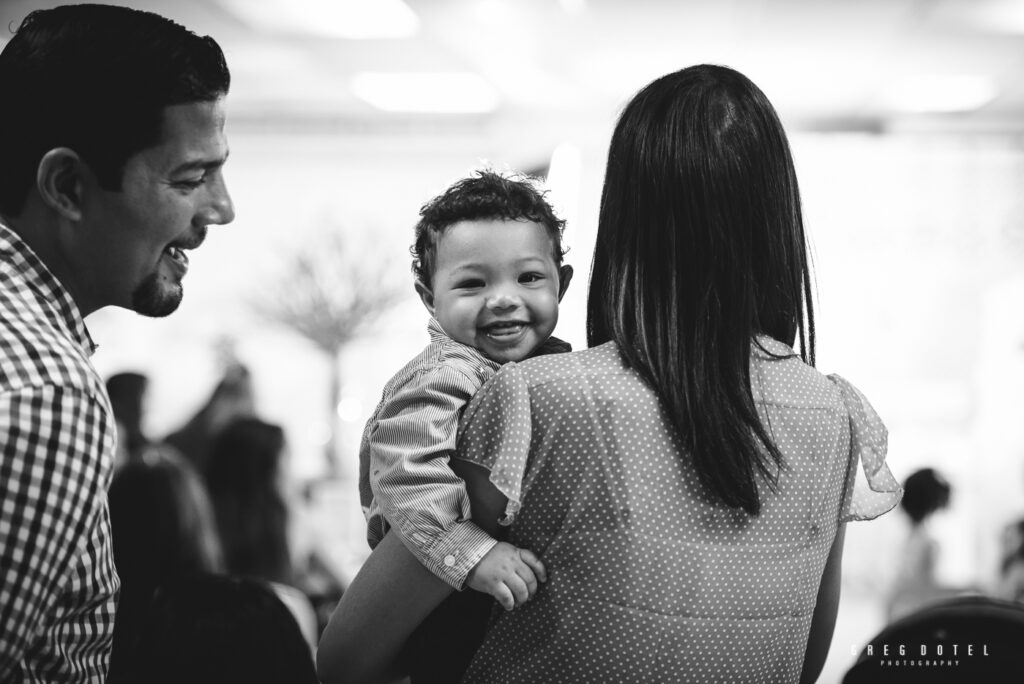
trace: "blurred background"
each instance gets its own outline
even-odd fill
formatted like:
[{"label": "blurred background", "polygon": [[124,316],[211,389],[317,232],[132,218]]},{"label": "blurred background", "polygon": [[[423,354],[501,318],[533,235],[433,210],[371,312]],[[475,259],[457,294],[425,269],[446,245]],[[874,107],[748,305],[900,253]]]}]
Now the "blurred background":
[{"label": "blurred background", "polygon": [[[567,227],[568,260],[583,277],[589,270],[607,143],[619,110],[636,90],[664,73],[703,61],[733,66],[753,78],[775,104],[791,136],[816,263],[819,369],[843,374],[869,397],[890,428],[890,465],[899,480],[924,465],[940,470],[952,486],[951,504],[938,515],[939,579],[989,590],[998,582],[1001,530],[1024,512],[1024,184],[1024,0],[242,0],[137,0],[116,3],[161,13],[222,44],[234,78],[228,104],[231,157],[225,171],[238,216],[232,225],[212,229],[204,247],[193,254],[182,308],[166,320],[144,319],[124,310],[101,310],[86,321],[100,348],[93,359],[104,377],[128,370],[148,377],[140,425],[156,439],[186,426],[209,401],[224,378],[247,368],[248,411],[285,428],[288,448],[286,479],[303,508],[304,532],[317,538],[335,575],[351,578],[368,552],[355,484],[360,432],[387,379],[427,343],[425,312],[413,292],[408,250],[418,208],[454,180],[485,164],[543,175]],[[896,511],[875,523],[850,525],[844,564],[844,591],[833,649],[822,682],[834,681],[885,620],[883,601],[907,529]],[[564,301],[557,335],[584,348],[586,278],[579,276]],[[0,3],[0,43],[30,10],[61,3],[7,0]]]}]

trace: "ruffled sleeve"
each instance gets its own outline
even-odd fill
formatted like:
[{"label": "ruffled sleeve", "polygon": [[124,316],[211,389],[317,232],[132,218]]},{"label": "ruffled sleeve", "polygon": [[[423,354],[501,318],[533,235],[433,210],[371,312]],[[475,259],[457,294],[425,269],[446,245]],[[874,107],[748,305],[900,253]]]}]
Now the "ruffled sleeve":
[{"label": "ruffled sleeve", "polygon": [[838,387],[849,415],[850,431],[850,465],[840,522],[871,520],[891,510],[901,499],[903,492],[902,488],[889,469],[885,461],[888,433],[881,419],[867,400],[853,385],[839,375],[828,375],[829,379]]},{"label": "ruffled sleeve", "polygon": [[477,464],[491,471],[489,480],[508,500],[502,525],[510,525],[519,511],[522,500],[532,437],[530,395],[526,376],[516,363],[507,363],[495,376],[478,391],[464,413],[459,432],[457,458]]}]

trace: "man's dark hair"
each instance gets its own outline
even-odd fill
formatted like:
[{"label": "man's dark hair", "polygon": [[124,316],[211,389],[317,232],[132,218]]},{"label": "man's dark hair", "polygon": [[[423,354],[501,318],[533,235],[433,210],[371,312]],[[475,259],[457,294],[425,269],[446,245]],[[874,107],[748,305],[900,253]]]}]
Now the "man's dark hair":
[{"label": "man's dark hair", "polygon": [[536,222],[546,229],[552,242],[554,262],[561,267],[564,252],[561,237],[565,222],[557,216],[545,197],[546,192],[539,189],[531,177],[511,174],[505,175],[489,170],[482,170],[453,184],[445,192],[426,203],[420,210],[420,219],[415,228],[415,242],[410,250],[413,257],[412,270],[418,281],[430,287],[436,264],[438,238],[451,226],[462,221],[489,220],[498,219]]},{"label": "man's dark hair", "polygon": [[228,424],[214,438],[207,456],[204,474],[213,505],[225,557],[226,569],[231,574],[257,577],[285,584],[293,584],[296,580],[289,550],[288,535],[289,508],[281,489],[279,476],[286,446],[286,435],[280,426],[251,417],[242,417]]},{"label": "man's dark hair", "polygon": [[170,684],[189,682],[193,684],[216,684],[232,681],[260,684],[287,682],[298,684],[314,684],[318,681],[312,655],[295,618],[269,583],[252,578],[200,574],[176,578],[160,587],[139,630],[129,676],[124,681]]},{"label": "man's dark hair", "polygon": [[136,153],[160,142],[163,109],[172,105],[212,101],[228,93],[230,76],[221,47],[211,38],[199,36],[180,25],[156,14],[123,7],[85,4],[33,11],[26,17],[0,55],[0,92],[4,100],[0,113],[0,212],[15,216],[21,212],[44,153],[61,146],[74,150],[89,166],[105,189],[119,190],[125,162]]}]

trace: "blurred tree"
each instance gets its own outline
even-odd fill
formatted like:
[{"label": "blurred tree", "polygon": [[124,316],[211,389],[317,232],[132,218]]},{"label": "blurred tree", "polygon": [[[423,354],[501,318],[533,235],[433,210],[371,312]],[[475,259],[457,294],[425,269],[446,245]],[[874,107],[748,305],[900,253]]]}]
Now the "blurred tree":
[{"label": "blurred tree", "polygon": [[347,344],[366,331],[370,324],[412,290],[408,280],[398,268],[390,246],[347,233],[335,222],[328,220],[296,247],[278,256],[280,274],[263,295],[252,303],[257,314],[269,322],[286,327],[311,342],[326,355],[329,363],[329,417],[330,435],[324,451],[329,475],[337,474],[339,419],[337,409],[342,393],[340,362],[341,353]]}]

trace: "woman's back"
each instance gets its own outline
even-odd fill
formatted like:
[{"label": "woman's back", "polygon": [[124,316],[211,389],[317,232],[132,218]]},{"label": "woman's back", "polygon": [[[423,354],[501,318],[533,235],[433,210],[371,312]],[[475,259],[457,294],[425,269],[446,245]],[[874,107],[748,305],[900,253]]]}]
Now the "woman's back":
[{"label": "woman's back", "polygon": [[[832,381],[805,364],[782,344],[763,336],[751,351],[752,391],[758,411],[785,459],[775,492],[761,481],[762,511],[756,517],[708,498],[654,390],[622,361],[614,342],[573,354],[538,358],[503,370],[493,388],[468,408],[460,456],[491,468],[491,479],[509,499],[515,518],[509,541],[542,555],[550,578],[531,603],[498,616],[469,672],[468,681],[676,681],[685,673],[686,681],[796,681],[800,675],[820,579],[841,518],[846,519],[856,462],[851,456],[851,424],[859,439],[884,444],[884,427],[843,380]],[[878,512],[895,504],[897,495],[875,495]]]}]

